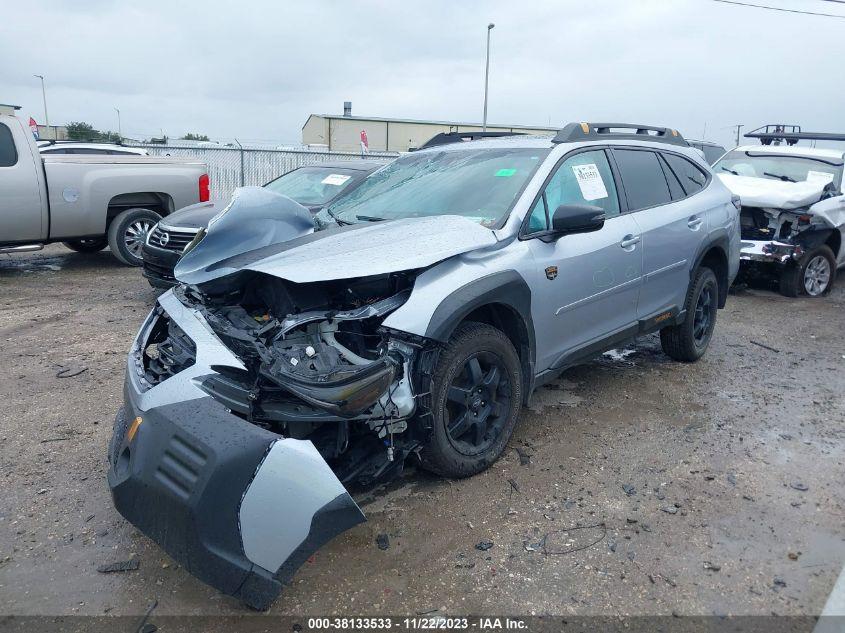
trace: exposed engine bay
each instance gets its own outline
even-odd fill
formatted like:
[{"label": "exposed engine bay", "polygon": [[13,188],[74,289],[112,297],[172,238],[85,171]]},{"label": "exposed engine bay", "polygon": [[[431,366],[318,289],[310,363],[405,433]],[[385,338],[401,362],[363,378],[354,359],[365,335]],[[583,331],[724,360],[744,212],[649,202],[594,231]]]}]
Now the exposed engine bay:
[{"label": "exposed engine bay", "polygon": [[[182,304],[199,312],[222,342],[241,360],[246,370],[214,365],[215,373],[201,378],[201,388],[241,418],[287,438],[310,440],[344,484],[353,482],[365,485],[401,471],[404,458],[415,449],[426,425],[415,422],[412,434],[407,421],[417,412],[416,373],[422,369],[426,340],[388,331],[380,326],[384,318],[407,301],[417,271],[406,271],[358,279],[298,284],[258,272],[248,272],[233,276],[230,283],[201,286],[180,286],[173,291]],[[152,335],[144,355],[145,380],[152,385],[185,367],[192,352],[174,324]]]}]

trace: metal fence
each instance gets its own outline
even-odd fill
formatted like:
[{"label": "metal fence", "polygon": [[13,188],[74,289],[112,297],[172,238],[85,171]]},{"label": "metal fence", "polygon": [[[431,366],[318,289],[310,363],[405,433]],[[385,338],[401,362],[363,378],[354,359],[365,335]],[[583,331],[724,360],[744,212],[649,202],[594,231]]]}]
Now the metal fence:
[{"label": "metal fence", "polygon": [[275,178],[299,167],[332,161],[360,159],[380,160],[387,162],[400,154],[396,153],[369,153],[363,156],[359,153],[331,152],[324,152],[227,147],[194,147],[151,145],[134,145],[147,149],[152,156],[169,156],[194,159],[207,163],[211,184],[211,194],[213,199],[228,198],[237,186],[262,185]]}]

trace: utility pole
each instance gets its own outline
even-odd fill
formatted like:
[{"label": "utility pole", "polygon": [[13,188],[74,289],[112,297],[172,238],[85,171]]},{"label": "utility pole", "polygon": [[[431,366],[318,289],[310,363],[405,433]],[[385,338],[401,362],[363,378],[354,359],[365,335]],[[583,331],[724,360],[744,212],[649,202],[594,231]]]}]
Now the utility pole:
[{"label": "utility pole", "polygon": [[734,126],[736,129],[736,146],[738,147],[740,143],[740,140],[741,128],[744,127],[744,124],[737,124]]},{"label": "utility pole", "polygon": [[487,44],[486,57],[485,80],[484,97],[483,120],[483,131],[486,132],[487,124],[488,87],[489,79],[490,48],[491,31],[496,25],[492,23],[489,23],[487,27]]},{"label": "utility pole", "polygon": [[118,124],[118,135],[121,142],[122,142],[121,120],[120,115],[120,110],[116,107],[114,107],[114,111],[115,110],[117,114]]},{"label": "utility pole", "polygon": [[[41,80],[43,102],[45,118],[45,126],[49,131],[49,119],[47,109],[45,82],[43,75],[34,74],[36,75],[33,75]],[[55,137],[58,135],[54,134],[54,140],[58,140]]]}]

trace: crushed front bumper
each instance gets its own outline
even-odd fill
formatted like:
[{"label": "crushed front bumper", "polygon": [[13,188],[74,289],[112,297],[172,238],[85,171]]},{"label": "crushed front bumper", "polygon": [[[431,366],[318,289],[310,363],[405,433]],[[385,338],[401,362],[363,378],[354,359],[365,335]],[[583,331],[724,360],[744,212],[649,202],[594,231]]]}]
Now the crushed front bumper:
[{"label": "crushed front bumper", "polygon": [[741,242],[740,261],[750,261],[783,264],[800,259],[804,252],[801,246],[779,241],[751,240],[743,239]]},{"label": "crushed front bumper", "polygon": [[235,415],[195,385],[202,376],[213,373],[208,362],[227,363],[226,355],[214,345],[222,346],[198,314],[180,305],[170,292],[160,298],[160,305],[197,344],[197,359],[193,366],[150,388],[137,374],[135,354],[160,316],[155,310],[142,328],[128,359],[123,408],[117,415],[109,451],[108,481],[117,511],[199,579],[257,609],[267,609],[296,570],[317,549],[338,534],[365,520],[365,517],[310,441],[280,437]]}]

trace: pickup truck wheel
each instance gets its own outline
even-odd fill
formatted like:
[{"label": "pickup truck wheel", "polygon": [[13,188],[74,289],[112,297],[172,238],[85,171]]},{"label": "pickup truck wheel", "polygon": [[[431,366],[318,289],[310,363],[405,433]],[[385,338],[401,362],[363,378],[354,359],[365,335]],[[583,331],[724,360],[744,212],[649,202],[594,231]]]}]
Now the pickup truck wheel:
[{"label": "pickup truck wheel", "polygon": [[516,424],[522,400],[522,371],[518,355],[510,341],[502,332],[491,326],[479,323],[467,323],[460,326],[439,357],[431,377],[431,412],[433,419],[433,431],[420,452],[423,467],[435,473],[450,477],[467,477],[482,471],[496,461],[503,452]]},{"label": "pickup truck wheel", "polygon": [[660,332],[661,345],[664,352],[674,360],[685,362],[694,362],[703,356],[709,345],[715,327],[718,304],[718,281],[713,271],[706,267],[700,267],[690,283],[684,307],[686,311],[685,320],[680,324],[663,328]]},{"label": "pickup truck wheel", "polygon": [[143,262],[142,257],[142,249],[148,233],[162,217],[150,209],[134,208],[124,211],[114,218],[108,228],[108,243],[112,253],[121,263],[132,266],[141,266]]},{"label": "pickup truck wheel", "polygon": [[803,295],[814,298],[823,296],[829,293],[834,284],[836,276],[836,260],[832,250],[826,245],[821,245],[806,252],[797,263],[788,263],[781,272],[779,288],[782,295],[789,297],[796,297]]},{"label": "pickup truck wheel", "polygon": [[71,250],[82,253],[92,253],[97,252],[103,249],[109,244],[105,236],[100,238],[86,238],[61,242],[65,247]]}]

